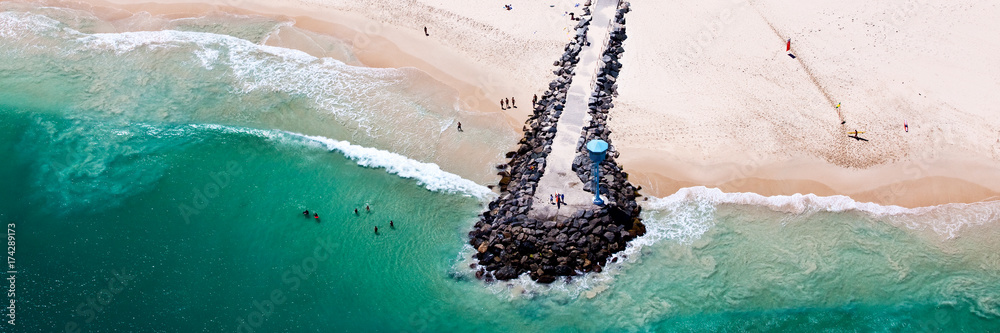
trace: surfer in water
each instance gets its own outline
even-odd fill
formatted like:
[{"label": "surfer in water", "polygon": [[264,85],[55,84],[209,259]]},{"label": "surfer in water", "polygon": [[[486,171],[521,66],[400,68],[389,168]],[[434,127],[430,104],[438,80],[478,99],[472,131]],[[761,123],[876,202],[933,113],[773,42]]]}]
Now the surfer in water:
[{"label": "surfer in water", "polygon": [[308,217],[310,213],[309,214],[309,210],[305,210],[302,214],[306,217]]},{"label": "surfer in water", "polygon": [[315,220],[317,221],[315,222],[320,222],[320,217],[319,219],[318,213],[314,213],[314,215],[313,215]]},{"label": "surfer in water", "polygon": [[393,228],[394,228],[394,223],[391,219],[390,221],[390,227]]}]

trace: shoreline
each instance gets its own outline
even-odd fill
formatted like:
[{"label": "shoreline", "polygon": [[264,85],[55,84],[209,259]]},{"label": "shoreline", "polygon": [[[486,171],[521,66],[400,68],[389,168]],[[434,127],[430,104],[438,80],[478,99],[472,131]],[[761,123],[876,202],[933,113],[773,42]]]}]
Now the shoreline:
[{"label": "shoreline", "polygon": [[[677,159],[657,150],[619,146],[622,155],[617,159],[631,176],[630,181],[642,187],[644,195],[662,197],[669,195],[684,187],[696,186],[717,187],[727,192],[752,192],[767,196],[812,193],[818,195],[846,195],[859,202],[872,202],[883,205],[896,205],[910,208],[945,204],[1000,200],[1000,180],[988,178],[988,173],[997,169],[989,167],[989,159],[962,159],[960,154],[954,159],[932,158],[923,163],[913,160],[877,165],[862,169],[848,168],[818,160],[801,161],[786,159],[756,165],[734,157],[716,164],[699,164],[697,159]],[[527,82],[499,74],[505,70],[464,58],[462,52],[432,39],[427,44],[419,32],[386,23],[376,22],[358,13],[302,3],[277,7],[252,1],[240,1],[241,8],[234,8],[222,0],[200,3],[177,1],[126,3],[122,1],[76,0],[87,5],[173,17],[196,17],[218,12],[240,15],[253,15],[293,20],[297,28],[347,41],[360,62],[369,67],[414,67],[454,90],[460,102],[470,109],[485,113],[501,113],[513,131],[522,132],[523,121],[531,113],[528,107],[500,111],[489,96],[519,95],[529,96],[544,90],[553,67],[548,65],[562,50],[561,44],[554,47],[553,55],[537,55],[544,61],[522,69],[544,73],[542,82]],[[354,46],[355,39],[369,38],[363,47]],[[492,84],[484,90],[483,79]],[[510,142],[510,149],[516,148],[517,142]],[[283,45],[308,52],[305,48]],[[619,110],[611,109],[612,118]],[[374,22],[378,29],[368,29]],[[366,32],[351,27],[362,27]]]},{"label": "shoreline", "polygon": [[[235,15],[256,16],[293,21],[292,26],[305,31],[335,38],[344,42],[363,67],[376,68],[414,68],[426,74],[435,80],[451,88],[456,96],[455,107],[461,110],[503,115],[509,127],[518,130],[531,112],[527,107],[499,110],[496,100],[508,96],[525,96],[522,101],[530,101],[530,96],[544,90],[550,75],[545,76],[542,81],[528,82],[501,73],[511,68],[488,67],[466,58],[461,52],[428,37],[413,31],[385,23],[376,22],[357,13],[353,13],[301,3],[297,6],[273,6],[259,1],[240,1],[240,8],[229,5],[227,1],[211,0],[205,2],[175,1],[140,2],[136,3],[113,0],[70,0],[65,3],[77,3],[95,7],[126,11],[130,13],[144,12],[173,19],[202,17],[221,13]],[[294,49],[316,56],[324,56],[310,46],[290,41],[276,46]],[[554,58],[562,52],[562,46],[551,47]]]},{"label": "shoreline", "polygon": [[989,177],[993,169],[983,162],[969,161],[950,163],[948,159],[935,159],[921,163],[908,161],[862,169],[849,169],[816,160],[778,161],[760,165],[725,163],[706,165],[673,161],[665,158],[656,159],[651,151],[640,153],[624,148],[618,160],[628,170],[630,181],[642,187],[640,192],[648,196],[663,197],[671,195],[682,188],[700,186],[719,189],[725,192],[750,192],[766,196],[805,194],[811,193],[820,196],[845,195],[856,201],[913,208],[958,203],[972,203],[1000,200],[1000,181]]}]

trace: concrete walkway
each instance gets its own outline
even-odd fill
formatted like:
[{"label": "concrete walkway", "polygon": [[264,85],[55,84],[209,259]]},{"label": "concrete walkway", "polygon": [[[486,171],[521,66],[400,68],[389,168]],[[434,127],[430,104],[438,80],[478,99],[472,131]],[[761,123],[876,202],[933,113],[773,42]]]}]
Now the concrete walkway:
[{"label": "concrete walkway", "polygon": [[[591,45],[582,47],[579,55],[580,60],[576,67],[573,80],[567,92],[566,105],[558,122],[556,135],[552,144],[552,150],[547,158],[545,171],[536,190],[530,215],[541,220],[548,220],[556,216],[568,216],[581,208],[597,208],[593,203],[593,193],[583,191],[583,184],[572,168],[572,163],[577,154],[577,145],[582,133],[583,126],[590,123],[588,101],[595,88],[594,83],[596,72],[601,63],[601,59],[610,28],[609,24],[616,14],[618,0],[596,0],[591,7],[593,17],[587,33],[587,40]],[[565,195],[565,204],[557,210],[556,205],[549,205],[549,195],[557,192]]]}]

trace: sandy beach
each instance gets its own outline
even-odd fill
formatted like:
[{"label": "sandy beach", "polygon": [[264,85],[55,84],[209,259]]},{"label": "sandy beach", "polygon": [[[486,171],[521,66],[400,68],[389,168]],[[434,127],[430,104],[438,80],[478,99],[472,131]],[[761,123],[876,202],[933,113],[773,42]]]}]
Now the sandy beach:
[{"label": "sandy beach", "polygon": [[[622,154],[618,159],[647,196],[666,196],[683,187],[702,185],[732,191],[777,195],[800,193],[848,195],[857,200],[910,207],[1000,199],[1000,108],[1000,80],[1000,35],[989,39],[983,34],[997,34],[998,5],[979,0],[942,4],[914,1],[898,4],[874,4],[858,1],[818,5],[775,0],[750,2],[726,0],[684,4],[635,0],[628,18],[628,34],[618,97],[611,115],[612,142]],[[510,127],[519,132],[530,108],[500,110],[495,101],[512,95],[528,106],[532,95],[541,92],[552,78],[552,63],[561,53],[567,39],[567,28],[576,23],[563,14],[580,10],[570,0],[547,3],[512,1],[514,10],[506,11],[498,4],[472,4],[455,0],[387,1],[210,1],[194,4],[183,1],[138,2],[93,0],[88,3],[125,9],[120,15],[142,12],[173,17],[194,16],[216,11],[288,18],[299,28],[346,41],[357,59],[347,59],[335,48],[324,47],[314,36],[282,31],[266,42],[370,67],[414,67],[455,91],[458,109],[504,114]],[[848,137],[847,131],[864,131],[859,140]],[[786,39],[792,39],[791,52],[785,52]]]},{"label": "sandy beach", "polygon": [[294,27],[336,38],[347,43],[356,59],[342,59],[338,50],[325,48],[312,36],[304,36],[300,33],[278,34],[267,40],[266,44],[302,50],[315,56],[333,57],[351,64],[383,68],[414,67],[454,89],[459,96],[456,108],[484,112],[500,112],[506,115],[510,126],[519,130],[530,110],[524,107],[501,110],[498,103],[501,98],[521,97],[521,105],[528,105],[533,94],[539,93],[553,76],[550,69],[553,60],[559,56],[569,37],[569,28],[575,24],[566,13],[574,10],[580,14],[574,3],[563,1],[549,5],[525,1],[513,2],[515,10],[507,11],[500,5],[470,5],[457,1],[412,1],[406,2],[384,1],[287,1],[279,2],[232,0],[188,1],[114,1],[88,0],[84,2],[99,7],[124,9],[129,13],[146,13],[174,18],[200,16],[215,12],[274,17],[294,21]]},{"label": "sandy beach", "polygon": [[[688,4],[634,1],[618,97],[610,123],[625,166],[654,196],[666,195],[681,187],[693,185],[717,186],[726,191],[750,191],[768,195],[803,193],[851,195],[856,200],[913,207],[950,202],[970,202],[997,198],[1000,185],[996,176],[1000,155],[1000,96],[989,92],[1000,89],[1000,47],[997,28],[998,5],[985,1],[876,3],[857,1],[817,4],[786,1],[723,1]],[[849,137],[846,132],[861,130],[863,142]],[[786,52],[788,38],[791,42],[791,52]]]},{"label": "sandy beach", "polygon": [[[0,0],[0,180],[0,222],[8,227],[9,316],[0,325],[16,325],[26,332],[178,331],[183,332],[510,332],[673,331],[679,328],[700,332],[787,331],[847,332],[914,331],[1000,332],[1000,95],[1000,6],[984,0],[802,3],[785,0],[634,1],[627,4],[602,0],[589,7],[594,19],[575,22],[562,14],[583,12],[573,1],[496,3],[437,0]],[[579,145],[595,139],[611,141],[605,163],[591,168]],[[501,109],[499,99],[514,97],[519,108]],[[599,182],[583,182],[599,170]]]}]

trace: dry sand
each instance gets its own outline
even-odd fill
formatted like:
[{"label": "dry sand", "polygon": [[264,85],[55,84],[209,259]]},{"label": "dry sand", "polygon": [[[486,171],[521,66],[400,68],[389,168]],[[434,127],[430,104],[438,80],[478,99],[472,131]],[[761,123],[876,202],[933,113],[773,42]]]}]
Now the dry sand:
[{"label": "dry sand", "polygon": [[[912,207],[949,202],[971,202],[998,197],[1000,185],[1000,95],[1000,13],[1000,7],[994,2],[978,0],[952,1],[874,1],[802,2],[783,0],[742,1],[720,0],[685,3],[634,0],[627,18],[628,35],[618,97],[610,122],[613,142],[621,152],[619,160],[648,194],[663,196],[690,185],[716,186],[728,191],[750,191],[768,195],[801,193],[848,194],[858,200]],[[865,143],[847,137],[847,131],[864,130]],[[794,60],[784,48],[791,37]],[[909,133],[903,130],[904,119],[909,125]],[[841,102],[841,117],[834,106]]]},{"label": "dry sand", "polygon": [[[175,17],[195,16],[214,11],[282,17],[294,21],[296,27],[335,37],[347,42],[360,64],[371,67],[415,67],[456,90],[460,97],[459,108],[484,112],[503,112],[511,127],[519,130],[530,112],[531,95],[543,92],[552,77],[552,62],[560,56],[569,37],[569,30],[578,22],[569,20],[568,12],[582,13],[574,1],[556,0],[543,3],[521,0],[503,2],[513,4],[514,10],[505,10],[501,4],[473,3],[457,0],[422,0],[418,1],[364,0],[340,1],[305,0],[267,1],[259,0],[205,0],[194,3],[190,0],[131,1],[127,0],[81,0],[89,4],[122,8],[132,12],[142,11]],[[286,36],[276,38],[284,41],[280,46],[296,48],[318,56],[338,56],[315,46],[314,41],[306,36]],[[514,96],[521,102],[519,109],[500,110],[499,99]],[[429,36],[425,36],[423,27],[428,27]]]},{"label": "dry sand", "polygon": [[[616,104],[610,122],[620,161],[646,195],[667,196],[682,187],[700,185],[769,195],[803,193],[851,195],[856,200],[913,207],[952,202],[971,202],[1000,197],[1000,93],[1000,8],[985,0],[932,3],[925,0],[894,2],[850,0],[832,3],[803,3],[787,0],[746,1],[718,0],[690,2],[635,0],[627,17],[628,37]],[[563,15],[568,11],[581,12],[574,1],[504,1],[514,5],[514,11],[505,11],[499,3],[477,3],[459,0],[357,1],[305,0],[273,1],[250,0],[160,1],[155,3],[113,0],[115,7],[177,16],[196,15],[215,10],[244,14],[280,15],[294,20],[297,27],[340,38],[350,45],[351,53],[319,46],[315,38],[286,31],[268,43],[297,48],[322,57],[356,53],[358,64],[376,67],[415,67],[458,92],[461,109],[504,113],[510,126],[518,131],[530,108],[499,111],[496,100],[515,95],[527,106],[532,94],[543,92],[552,76],[552,62],[561,54],[573,22]],[[847,137],[846,131],[863,130],[864,143]],[[784,49],[786,38],[792,38],[793,60]],[[910,133],[903,132],[903,120],[909,123]],[[86,0],[91,3],[108,5],[102,0]],[[833,106],[842,102],[841,115]]]}]

